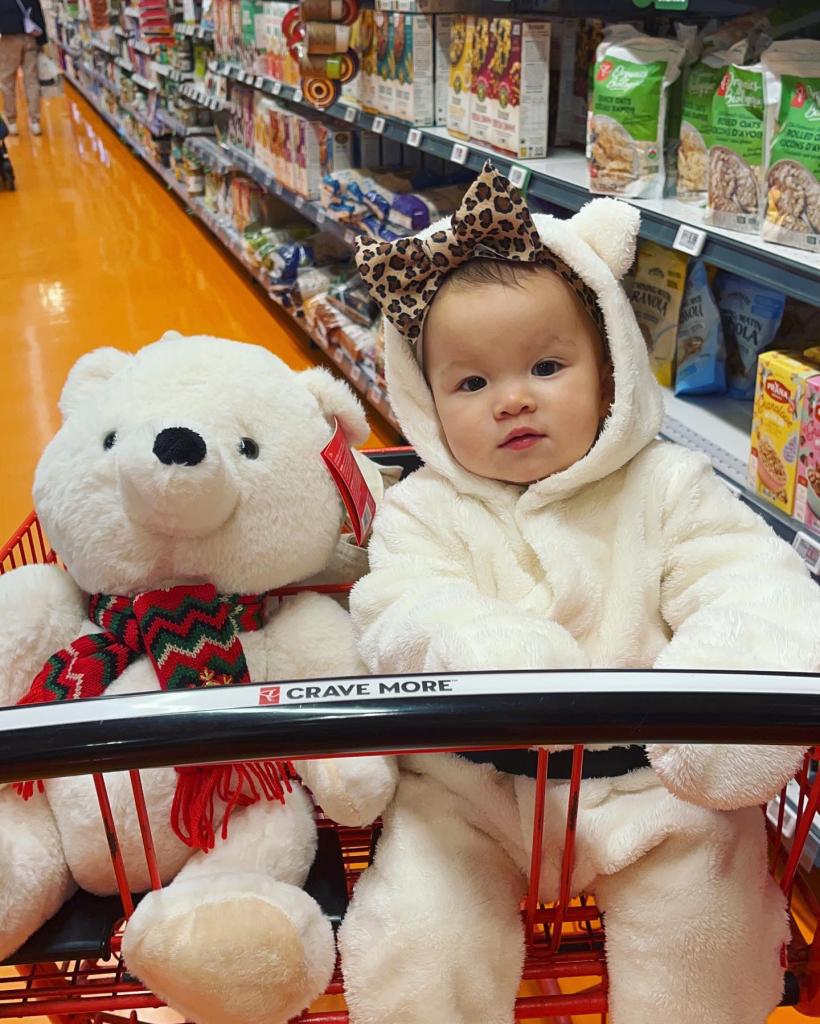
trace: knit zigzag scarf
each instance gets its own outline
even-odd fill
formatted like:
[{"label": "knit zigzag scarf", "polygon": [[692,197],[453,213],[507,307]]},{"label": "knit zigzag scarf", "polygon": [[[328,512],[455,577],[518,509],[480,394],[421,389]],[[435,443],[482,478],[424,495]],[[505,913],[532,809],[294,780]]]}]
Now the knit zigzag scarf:
[{"label": "knit zigzag scarf", "polygon": [[[212,585],[195,585],[147,591],[132,598],[99,594],[90,597],[89,617],[103,632],[82,636],[48,659],[19,704],[35,704],[100,696],[137,658],[147,654],[164,691],[250,683],[250,678],[239,634],[262,628],[265,595],[218,595]],[[262,797],[283,801],[295,774],[289,761],[269,760],[212,766],[180,767],[171,815],[172,829],[186,845],[206,851],[215,846],[214,803],[216,796],[226,803],[222,824],[222,837],[226,837],[230,815],[235,807],[251,805]],[[26,800],[34,794],[33,782],[18,783],[17,790]]]}]

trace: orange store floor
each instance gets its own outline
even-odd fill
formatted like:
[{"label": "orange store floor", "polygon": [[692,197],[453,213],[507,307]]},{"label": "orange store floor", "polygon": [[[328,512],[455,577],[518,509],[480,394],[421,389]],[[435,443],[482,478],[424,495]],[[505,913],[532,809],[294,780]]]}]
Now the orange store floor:
[{"label": "orange store floor", "polygon": [[[19,191],[0,195],[0,542],[8,536],[29,510],[32,474],[39,454],[58,426],[57,398],[69,368],[82,353],[104,344],[135,350],[172,328],[187,333],[207,333],[267,345],[295,368],[305,368],[320,357],[286,315],[277,313],[250,279],[101,120],[71,89],[65,97],[45,104],[43,138],[32,139],[21,117],[22,137],[8,141]],[[373,444],[393,443],[395,434],[372,413]],[[786,1009],[771,1016],[775,1024],[797,1024],[808,1019]],[[168,1011],[141,1011],[140,1020],[161,1022],[180,1020]],[[598,1018],[578,1018],[575,1024],[597,1024]]]},{"label": "orange store floor", "polygon": [[[286,314],[276,311],[260,289],[238,265],[76,93],[67,86],[65,97],[44,103],[44,136],[33,139],[22,116],[20,138],[7,140],[17,179],[16,193],[0,192],[0,361],[0,544],[31,509],[31,480],[38,456],[58,426],[57,398],[70,366],[85,351],[105,344],[132,350],[159,338],[166,329],[209,334],[266,345],[296,369],[305,368],[321,358]],[[372,412],[373,445],[395,441],[395,433]]]}]

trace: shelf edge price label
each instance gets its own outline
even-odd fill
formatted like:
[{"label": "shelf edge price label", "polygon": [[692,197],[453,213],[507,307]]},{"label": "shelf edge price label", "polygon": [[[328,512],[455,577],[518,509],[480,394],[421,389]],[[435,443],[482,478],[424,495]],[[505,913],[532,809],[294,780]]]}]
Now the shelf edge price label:
[{"label": "shelf edge price label", "polygon": [[362,378],[362,369],[357,364],[353,364],[350,371],[350,378],[353,383],[358,385]]},{"label": "shelf edge price label", "polygon": [[348,106],[344,118],[346,122],[351,124],[356,121],[357,113],[357,109],[352,106]]},{"label": "shelf edge price label", "polygon": [[255,80],[255,87],[258,89],[262,89],[264,85],[264,78],[261,76],[257,76]]},{"label": "shelf edge price label", "polygon": [[282,196],[283,192],[283,187],[281,182],[276,181],[274,187],[275,192],[278,196]]},{"label": "shelf edge price label", "polygon": [[301,195],[297,195],[294,200],[296,208],[300,210],[304,207],[305,200]]},{"label": "shelf edge price label", "polygon": [[385,127],[386,122],[383,116],[374,117],[372,124],[372,131],[377,134],[383,134]]},{"label": "shelf edge price label", "polygon": [[466,163],[469,153],[468,147],[460,143],[457,143],[453,145],[450,158],[452,162],[463,165]]},{"label": "shelf edge price label", "polygon": [[315,220],[318,225],[322,225],[326,218],[326,212],[324,208],[320,206],[318,206],[315,211]]},{"label": "shelf edge price label", "polygon": [[344,354],[338,346],[333,349],[333,358],[336,363],[341,366],[343,362],[344,358]]},{"label": "shelf edge price label", "polygon": [[815,574],[820,574],[820,540],[814,539],[804,532],[798,531],[793,539],[792,546],[805,563],[811,572]]},{"label": "shelf edge price label", "polygon": [[417,128],[411,128],[407,134],[406,143],[410,146],[417,148],[421,143],[421,131]]},{"label": "shelf edge price label", "polygon": [[510,183],[521,191],[525,194],[529,186],[532,173],[531,169],[519,164],[512,164],[510,168],[509,177]]},{"label": "shelf edge price label", "polygon": [[274,95],[280,95],[282,88],[282,83],[279,81],[274,81],[272,87],[272,91]]},{"label": "shelf edge price label", "polygon": [[299,103],[303,102],[303,92],[301,88],[295,88],[293,94],[292,98],[294,102]]},{"label": "shelf edge price label", "polygon": [[703,249],[707,236],[706,232],[687,224],[681,224],[678,228],[673,244],[673,248],[695,257],[699,256]]},{"label": "shelf edge price label", "polygon": [[354,246],[356,241],[356,234],[350,229],[346,229],[344,233],[344,243],[350,246]]}]

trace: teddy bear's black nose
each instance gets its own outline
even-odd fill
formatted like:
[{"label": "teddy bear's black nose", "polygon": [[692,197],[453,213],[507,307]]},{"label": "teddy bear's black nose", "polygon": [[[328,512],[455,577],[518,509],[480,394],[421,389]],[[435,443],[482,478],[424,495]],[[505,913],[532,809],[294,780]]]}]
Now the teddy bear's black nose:
[{"label": "teddy bear's black nose", "polygon": [[201,462],[205,457],[207,449],[204,439],[197,433],[189,428],[181,427],[172,427],[161,430],[157,435],[153,447],[153,452],[164,465],[175,465],[194,466]]}]

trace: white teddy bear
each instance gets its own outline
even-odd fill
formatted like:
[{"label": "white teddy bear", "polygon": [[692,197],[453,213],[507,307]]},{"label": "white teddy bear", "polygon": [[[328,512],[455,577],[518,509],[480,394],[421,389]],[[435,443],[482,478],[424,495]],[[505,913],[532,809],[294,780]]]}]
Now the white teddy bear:
[{"label": "white teddy bear", "polygon": [[[364,413],[348,388],[321,368],[297,374],[264,348],[211,338],[170,334],[132,356],[108,347],[82,357],[70,373],[59,404],[64,422],[37,465],[35,504],[47,535],[69,572],[54,565],[25,566],[0,578],[0,702],[158,691],[162,686],[201,684],[352,675],[362,671],[346,613],[334,599],[309,592],[282,604],[254,604],[260,594],[319,575],[333,563],[346,511],[321,454],[339,424],[352,445],[369,436]],[[243,778],[241,766],[179,773],[171,767],[141,773],[164,889],[146,895],[127,925],[122,948],[130,970],[166,1001],[198,1024],[284,1023],[325,990],[336,960],[331,924],[303,888],[318,841],[311,800],[297,782],[283,801],[264,798],[257,772],[257,801],[231,809],[227,839],[218,837],[231,782]],[[117,891],[92,779],[87,776],[52,780],[26,802],[9,786],[0,791],[0,959],[9,955],[60,907],[77,885],[99,895]],[[372,822],[392,796],[396,781],[394,762],[376,757],[302,762],[297,769],[326,812],[344,825]],[[151,888],[128,773],[115,773],[106,782],[132,891]],[[215,786],[213,823],[192,817],[199,785]],[[175,641],[174,628],[192,615],[197,627]],[[91,658],[67,661],[65,649],[83,636],[77,647]],[[176,792],[181,798],[176,831],[170,825]],[[138,627],[144,647],[136,654],[133,633]],[[211,651],[208,667],[201,671],[199,658]],[[188,825],[193,846],[181,840]]]}]

